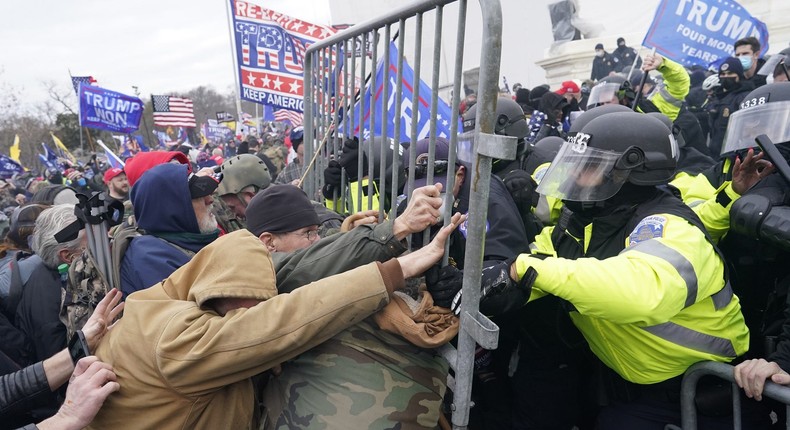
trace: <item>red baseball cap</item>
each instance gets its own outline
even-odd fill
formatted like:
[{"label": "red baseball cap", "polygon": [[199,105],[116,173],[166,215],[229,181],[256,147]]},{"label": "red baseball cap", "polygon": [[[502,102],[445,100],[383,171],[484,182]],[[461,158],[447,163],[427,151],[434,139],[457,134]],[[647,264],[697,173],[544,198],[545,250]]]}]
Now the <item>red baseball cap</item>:
[{"label": "red baseball cap", "polygon": [[571,81],[565,81],[561,83],[561,88],[556,91],[557,94],[563,95],[567,93],[577,93],[581,92],[579,87],[575,82]]},{"label": "red baseball cap", "polygon": [[117,176],[124,173],[123,169],[117,168],[110,168],[104,173],[103,180],[105,184]]}]

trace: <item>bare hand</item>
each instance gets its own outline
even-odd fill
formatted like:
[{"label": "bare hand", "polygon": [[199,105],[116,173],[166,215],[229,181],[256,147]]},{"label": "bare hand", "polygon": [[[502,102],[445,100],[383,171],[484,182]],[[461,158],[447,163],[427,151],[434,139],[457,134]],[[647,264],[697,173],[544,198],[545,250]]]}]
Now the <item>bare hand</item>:
[{"label": "bare hand", "polygon": [[15,197],[15,199],[16,203],[20,206],[24,205],[27,201],[27,199],[25,195],[23,194],[17,194]]},{"label": "bare hand", "polygon": [[358,212],[347,217],[343,222],[340,229],[341,232],[346,232],[351,230],[361,225],[366,224],[378,224],[378,219],[379,211],[375,210],[369,210],[365,211]]},{"label": "bare hand", "polygon": [[123,310],[125,304],[121,302],[122,294],[119,290],[114,288],[108,292],[102,300],[98,304],[82,329],[91,352],[93,352],[105,334],[114,326],[113,322]]},{"label": "bare hand", "polygon": [[642,64],[641,71],[647,72],[658,69],[663,62],[664,58],[659,54],[650,54],[646,55]]},{"label": "bare hand", "polygon": [[100,361],[94,356],[89,356],[78,361],[68,386],[65,400],[55,417],[61,419],[63,424],[70,424],[77,427],[69,427],[65,425],[59,428],[81,428],[88,425],[96,415],[106,399],[111,393],[119,390],[120,386],[116,381],[116,376],[109,364]]},{"label": "bare hand", "polygon": [[779,367],[777,363],[773,362],[769,362],[763,359],[752,359],[741,363],[734,368],[734,375],[737,385],[744,389],[746,396],[759,401],[762,399],[762,394],[765,382],[770,377],[773,382],[784,385],[790,384],[790,375]]},{"label": "bare hand", "polygon": [[395,219],[393,226],[393,232],[395,237],[400,241],[410,234],[420,232],[437,223],[439,219],[442,202],[441,196],[442,184],[437,182],[435,185],[430,185],[418,188],[414,190],[405,210],[400,216]]},{"label": "bare hand", "polygon": [[419,276],[440,260],[444,254],[444,248],[446,240],[456,227],[466,220],[466,215],[456,214],[451,218],[451,223],[441,229],[430,243],[416,251],[397,257],[405,278],[409,278]]},{"label": "bare hand", "polygon": [[735,192],[742,195],[763,178],[774,172],[774,165],[769,161],[764,159],[765,153],[762,152],[755,155],[753,149],[749,149],[743,160],[737,157],[734,162],[732,178],[732,187]]}]

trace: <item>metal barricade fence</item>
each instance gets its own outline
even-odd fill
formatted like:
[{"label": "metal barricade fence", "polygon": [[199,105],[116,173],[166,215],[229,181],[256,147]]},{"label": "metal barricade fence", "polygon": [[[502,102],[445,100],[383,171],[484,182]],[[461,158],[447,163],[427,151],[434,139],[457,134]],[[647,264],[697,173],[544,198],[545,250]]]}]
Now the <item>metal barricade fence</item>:
[{"label": "metal barricade fence", "polygon": [[[408,5],[375,19],[359,24],[312,45],[305,52],[304,103],[305,160],[310,163],[302,187],[312,199],[322,199],[323,173],[329,162],[339,157],[345,138],[359,136],[359,154],[367,154],[367,166],[363,165],[365,157],[359,156],[356,167],[361,179],[365,166],[370,180],[357,179],[355,187],[335,189],[331,203],[338,212],[355,212],[362,209],[377,208],[381,220],[388,210],[391,217],[395,217],[400,187],[408,197],[415,187],[415,151],[411,150],[401,166],[402,143],[408,142],[412,149],[418,138],[425,136],[429,139],[429,151],[425,173],[428,183],[433,182],[436,151],[443,26],[453,21],[446,16],[457,11],[454,66],[452,73],[451,113],[454,117],[459,111],[467,16],[467,0],[427,0]],[[457,350],[448,344],[440,350],[454,371],[455,377],[447,383],[453,391],[452,420],[453,428],[464,429],[468,425],[475,347],[476,343],[487,349],[496,349],[499,328],[478,310],[484,241],[492,158],[514,159],[516,150],[516,138],[493,135],[501,53],[502,15],[499,0],[479,0],[482,19],[482,46],[477,101],[478,106],[471,173],[470,213],[467,222],[467,244],[464,261],[463,296]],[[447,191],[452,190],[460,121],[457,117],[450,119]],[[424,38],[433,43],[429,86],[431,94],[420,94]],[[419,103],[427,104],[430,109],[427,134],[417,112]],[[409,82],[403,82],[404,61],[411,53],[414,78]],[[444,222],[448,223],[451,216],[451,192],[445,196]],[[424,21],[433,18],[433,35],[423,35]],[[394,46],[398,51],[397,64],[391,64],[390,53]],[[403,99],[404,85],[410,86],[412,99]],[[405,110],[412,112],[409,124],[402,124]],[[376,82],[379,64],[383,69],[383,82]],[[341,172],[341,184],[347,183],[347,173],[344,168]],[[397,76],[393,86],[389,71],[395,68]],[[363,96],[369,87],[373,96],[368,100]],[[393,124],[391,136],[387,125]]]},{"label": "metal barricade fence", "polygon": [[[732,382],[733,422],[734,430],[742,429],[741,414],[741,406],[740,389],[735,381],[732,365],[712,361],[698,363],[690,367],[684,375],[681,387],[681,422],[683,430],[697,430],[697,413],[695,401],[698,381],[704,376],[711,375]],[[786,428],[790,430],[790,387],[779,385],[767,380],[763,391],[763,395],[785,404],[787,417]]]}]

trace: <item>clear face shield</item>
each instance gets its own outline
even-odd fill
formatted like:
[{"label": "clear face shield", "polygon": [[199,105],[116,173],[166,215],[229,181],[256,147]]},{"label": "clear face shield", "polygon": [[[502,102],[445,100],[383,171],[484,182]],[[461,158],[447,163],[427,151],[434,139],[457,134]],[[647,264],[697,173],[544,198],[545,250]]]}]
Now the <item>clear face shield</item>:
[{"label": "clear face shield", "polygon": [[620,84],[616,83],[601,83],[593,87],[587,102],[587,109],[606,104],[619,104],[619,94]]},{"label": "clear face shield", "polygon": [[[761,134],[765,134],[776,144],[790,141],[790,101],[784,101],[768,103],[764,100],[756,99],[745,99],[742,103],[742,109],[731,114],[722,146],[721,155],[730,155],[738,151],[758,147],[754,139]],[[753,103],[757,106],[747,108]]]},{"label": "clear face shield", "polygon": [[586,146],[591,135],[579,133],[564,143],[536,190],[541,194],[554,197],[563,200],[583,202],[603,201],[615,195],[621,188],[628,178],[630,170],[619,170],[615,169],[617,162],[623,154],[619,152],[598,149]]}]

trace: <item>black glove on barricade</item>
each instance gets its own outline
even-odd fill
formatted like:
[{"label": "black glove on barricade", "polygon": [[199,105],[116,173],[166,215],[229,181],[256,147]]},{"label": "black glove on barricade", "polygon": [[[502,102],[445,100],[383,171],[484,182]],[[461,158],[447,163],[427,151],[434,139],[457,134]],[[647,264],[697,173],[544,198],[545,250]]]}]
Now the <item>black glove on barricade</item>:
[{"label": "black glove on barricade", "polygon": [[[513,258],[483,268],[481,276],[481,306],[484,300],[491,298],[511,290],[520,290],[520,295],[528,298],[538,274],[534,268],[530,267],[520,281],[516,282],[510,278],[510,268],[515,259]],[[462,292],[460,289],[453,299],[450,309],[457,315],[460,315],[460,307],[462,299]],[[525,299],[524,303],[509,303],[509,306],[520,306],[527,302]],[[513,309],[497,309],[498,313],[504,313]]]},{"label": "black glove on barricade", "polygon": [[463,272],[452,266],[440,267],[436,264],[425,273],[427,288],[433,299],[435,305],[446,308],[450,308],[453,298],[458,294],[462,287],[463,279]]},{"label": "black glove on barricade", "polygon": [[325,184],[322,189],[322,193],[326,199],[334,199],[334,191],[341,186],[342,173],[340,164],[334,160],[330,160],[324,171],[324,180]]},{"label": "black glove on barricade", "polygon": [[503,179],[504,182],[520,213],[530,212],[538,204],[539,194],[536,192],[537,184],[528,172],[519,169],[509,172]]},{"label": "black glove on barricade", "polygon": [[[359,139],[355,136],[345,140],[342,149],[342,154],[339,159],[339,163],[346,171],[349,181],[353,182],[358,180],[359,175],[358,168],[359,146]],[[363,169],[366,169],[365,160],[363,160]]]}]

